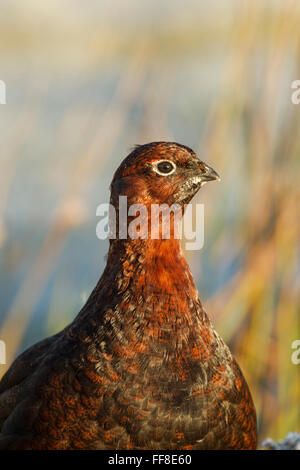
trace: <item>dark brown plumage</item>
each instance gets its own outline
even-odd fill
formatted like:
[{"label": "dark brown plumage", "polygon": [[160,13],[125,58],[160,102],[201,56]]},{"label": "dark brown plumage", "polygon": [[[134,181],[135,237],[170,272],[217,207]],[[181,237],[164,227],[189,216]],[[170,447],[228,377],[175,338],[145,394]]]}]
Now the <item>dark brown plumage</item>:
[{"label": "dark brown plumage", "polygon": [[[72,323],[59,333],[35,345],[18,357],[0,382],[0,449],[256,449],[256,422],[255,411],[249,390],[241,371],[226,345],[214,329],[200,302],[191,273],[181,251],[179,239],[170,239],[121,239],[111,240],[107,263],[103,274],[84,307]],[[142,203],[147,207],[154,203],[187,204],[205,181],[217,178],[217,174],[200,160],[190,148],[174,143],[157,142],[137,147],[121,164],[114,177],[111,187],[111,201],[118,209],[118,195],[127,195],[129,204]]]}]

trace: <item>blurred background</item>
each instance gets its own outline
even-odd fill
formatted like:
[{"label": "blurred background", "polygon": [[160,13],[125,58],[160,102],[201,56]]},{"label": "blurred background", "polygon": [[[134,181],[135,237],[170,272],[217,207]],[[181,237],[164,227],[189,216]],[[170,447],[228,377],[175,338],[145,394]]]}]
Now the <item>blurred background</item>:
[{"label": "blurred background", "polygon": [[280,440],[289,431],[300,431],[300,366],[292,363],[292,342],[300,338],[300,183],[300,105],[291,104],[291,82],[300,78],[300,1],[252,0],[164,0],[65,1],[2,0],[0,22],[0,79],[6,83],[7,105],[0,105],[1,146],[0,160],[0,339],[6,343],[6,365],[0,365],[1,377],[15,355],[42,338],[58,331],[71,321],[83,305],[103,270],[109,242],[96,239],[96,206],[109,200],[109,186],[114,170],[135,144],[159,140],[174,140],[190,146],[222,176],[221,183],[205,186],[193,201],[205,204],[205,242],[203,250],[186,252],[203,303],[221,335],[231,347],[249,383],[257,407],[260,443],[267,436]]}]

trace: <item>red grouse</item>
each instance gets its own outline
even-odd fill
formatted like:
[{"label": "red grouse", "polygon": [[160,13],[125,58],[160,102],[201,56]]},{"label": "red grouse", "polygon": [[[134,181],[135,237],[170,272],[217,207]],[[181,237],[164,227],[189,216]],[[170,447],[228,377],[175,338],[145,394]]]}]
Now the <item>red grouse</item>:
[{"label": "red grouse", "polygon": [[[214,329],[200,302],[191,273],[181,251],[180,242],[172,230],[170,237],[121,237],[119,232],[129,227],[118,225],[115,238],[111,239],[106,268],[85,305],[71,324],[59,333],[36,344],[18,357],[0,382],[0,449],[255,449],[257,441],[255,410],[247,384],[238,365],[226,345]],[[152,204],[186,205],[205,182],[218,179],[217,173],[199,159],[189,147],[175,143],[155,142],[136,147],[121,164],[114,176],[111,186],[111,203],[116,209],[116,218],[119,222],[119,196],[126,196],[128,205],[141,204],[149,209]]]}]

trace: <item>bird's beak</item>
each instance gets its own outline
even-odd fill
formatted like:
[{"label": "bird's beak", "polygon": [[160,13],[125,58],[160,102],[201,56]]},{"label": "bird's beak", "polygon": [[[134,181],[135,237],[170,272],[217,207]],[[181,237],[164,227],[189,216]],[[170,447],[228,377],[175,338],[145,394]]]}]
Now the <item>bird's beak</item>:
[{"label": "bird's beak", "polygon": [[220,178],[216,171],[202,161],[199,160],[192,170],[190,171],[188,176],[183,184],[180,184],[178,190],[175,194],[175,198],[177,203],[182,203],[187,204],[203,185],[210,181],[216,180],[220,180]]},{"label": "bird's beak", "polygon": [[202,182],[206,182],[214,180],[220,181],[221,179],[217,172],[212,168],[209,166],[205,164],[205,172],[201,174],[201,178]]}]

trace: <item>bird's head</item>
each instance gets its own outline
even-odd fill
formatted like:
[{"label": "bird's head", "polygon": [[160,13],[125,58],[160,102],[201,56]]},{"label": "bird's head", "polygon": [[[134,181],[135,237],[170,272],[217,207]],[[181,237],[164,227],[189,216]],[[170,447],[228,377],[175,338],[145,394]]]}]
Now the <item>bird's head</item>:
[{"label": "bird's head", "polygon": [[[217,173],[210,167],[200,160],[194,152],[186,146],[171,142],[155,142],[136,147],[123,161],[115,173],[111,186],[111,205],[114,209],[110,209],[110,238],[127,239],[128,233],[130,239],[148,239],[155,240],[178,239],[182,217],[185,207],[201,187],[208,181],[220,179]],[[124,198],[126,207],[123,204]]]},{"label": "bird's head", "polygon": [[175,203],[181,205],[189,203],[193,197],[206,182],[220,179],[217,173],[205,163],[199,159],[193,150],[186,146],[172,142],[154,142],[147,144],[137,146],[123,161],[115,173],[111,186],[112,198],[112,203],[115,204],[119,196],[127,196],[128,200],[128,204],[161,204],[165,203],[171,205]]}]

